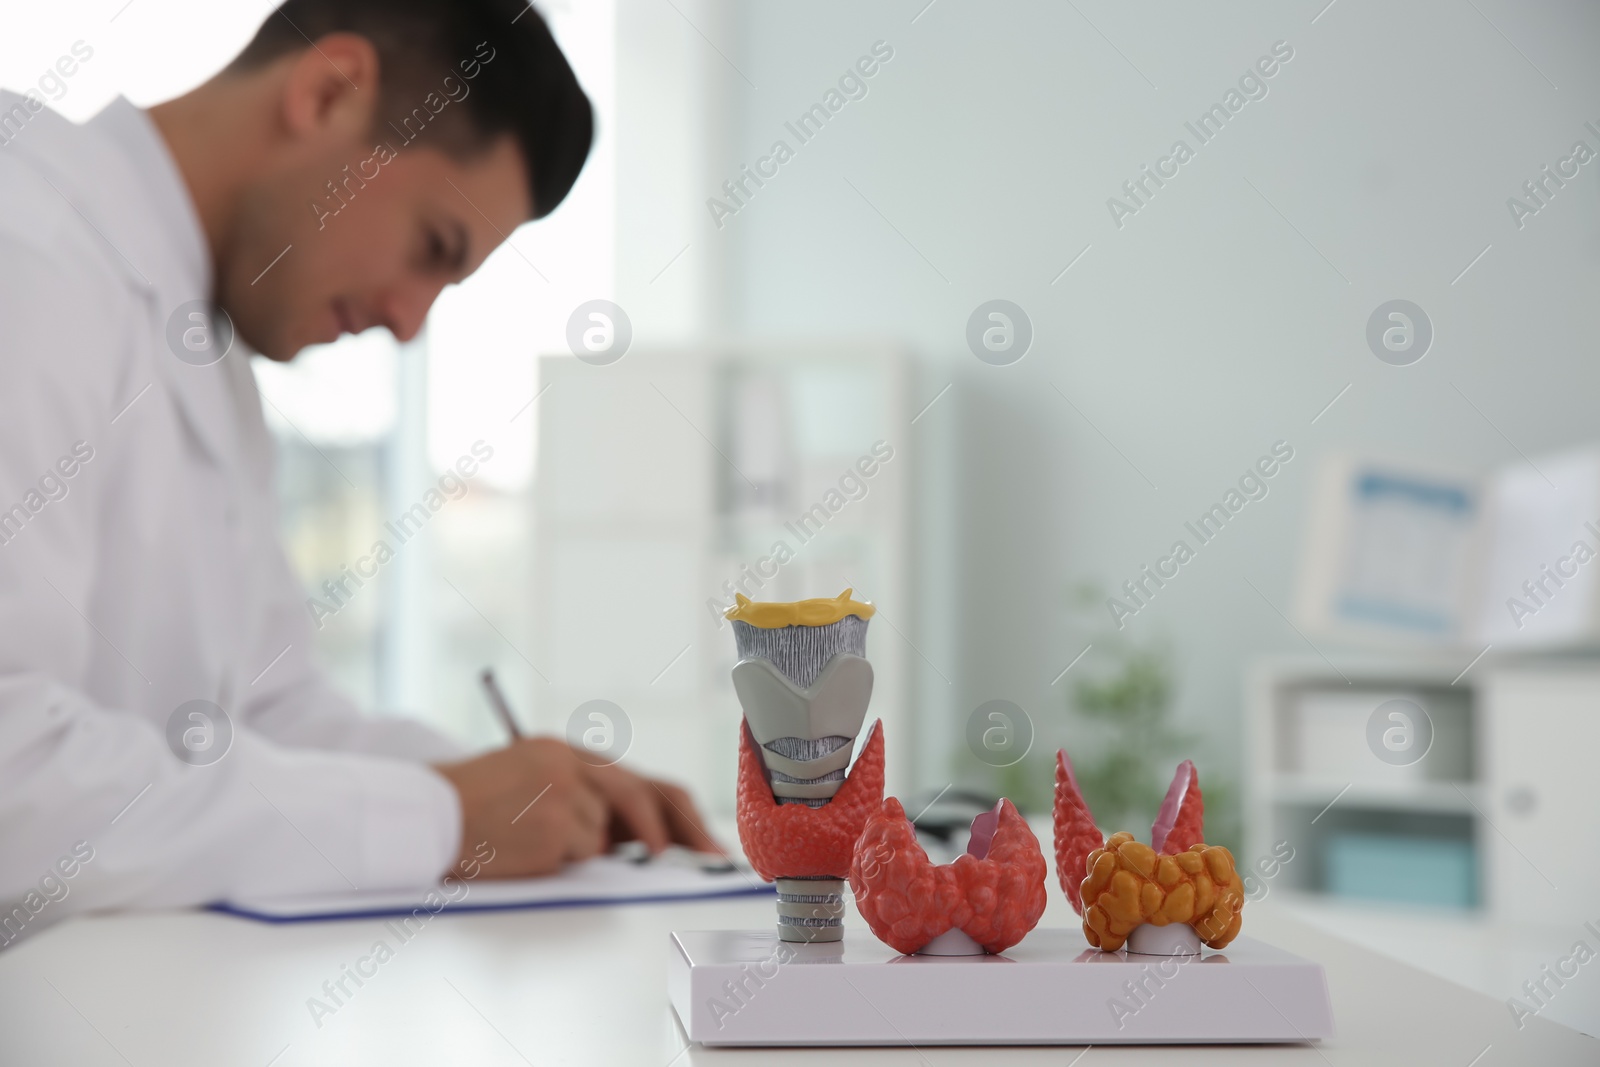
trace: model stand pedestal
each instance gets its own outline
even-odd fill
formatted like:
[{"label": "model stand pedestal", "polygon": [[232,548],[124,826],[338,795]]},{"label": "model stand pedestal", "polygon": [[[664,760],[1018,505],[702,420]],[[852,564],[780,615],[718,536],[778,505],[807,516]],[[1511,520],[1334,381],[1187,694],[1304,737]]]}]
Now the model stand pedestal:
[{"label": "model stand pedestal", "polygon": [[1331,1003],[1321,965],[1242,935],[1224,950],[1174,956],[1104,953],[1089,947],[1078,929],[1035,929],[1024,942],[1000,955],[960,956],[901,955],[867,935],[824,944],[793,944],[768,931],[685,931],[671,934],[668,993],[689,1039],[706,1045],[781,1046],[1145,1044],[1168,1043],[1303,1043],[1333,1036]]}]

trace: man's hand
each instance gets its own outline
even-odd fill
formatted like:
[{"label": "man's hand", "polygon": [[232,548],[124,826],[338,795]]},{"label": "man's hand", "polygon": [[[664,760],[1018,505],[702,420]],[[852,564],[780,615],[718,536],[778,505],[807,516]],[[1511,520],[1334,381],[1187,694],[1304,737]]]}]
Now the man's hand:
[{"label": "man's hand", "polygon": [[674,842],[700,851],[719,852],[687,792],[678,786],[643,778],[618,766],[595,767],[585,762],[569,745],[552,737],[521,740],[483,756],[434,768],[457,790],[464,820],[459,864],[465,864],[484,840],[494,849],[495,863],[481,865],[485,878],[516,878],[553,873],[566,863],[590,858],[620,841],[641,839],[654,855]]}]

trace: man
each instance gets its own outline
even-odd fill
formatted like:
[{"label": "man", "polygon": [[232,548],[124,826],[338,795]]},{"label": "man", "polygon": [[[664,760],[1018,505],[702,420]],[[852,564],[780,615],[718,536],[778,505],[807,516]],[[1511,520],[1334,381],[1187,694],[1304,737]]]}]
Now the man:
[{"label": "man", "polygon": [[[17,936],[15,917],[93,908],[185,905],[232,896],[425,885],[461,864],[483,878],[545,874],[623,838],[714,849],[686,792],[615,768],[592,768],[555,739],[532,739],[470,760],[420,723],[363,717],[315,667],[304,601],[276,540],[270,444],[243,346],[282,362],[307,346],[381,325],[403,341],[415,336],[442,287],[465,279],[521,222],[549,214],[574,184],[592,143],[591,106],[540,17],[518,0],[288,0],[231,66],[192,93],[144,112],[120,99],[83,127],[66,122],[34,98],[0,95],[0,857],[0,942]],[[225,755],[184,762],[190,739]],[[225,357],[217,349],[231,324],[238,341]]]}]

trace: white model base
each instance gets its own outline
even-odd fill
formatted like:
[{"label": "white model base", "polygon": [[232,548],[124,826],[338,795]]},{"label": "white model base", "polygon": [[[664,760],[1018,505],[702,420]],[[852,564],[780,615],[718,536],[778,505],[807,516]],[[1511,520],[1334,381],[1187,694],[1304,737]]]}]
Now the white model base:
[{"label": "white model base", "polygon": [[953,928],[936,937],[918,951],[918,955],[954,957],[959,956],[977,956],[986,954],[986,950],[960,929]]},{"label": "white model base", "polygon": [[1305,1042],[1333,1036],[1333,1018],[1324,972],[1319,964],[1242,936],[1223,951],[1171,957],[1103,953],[1089,947],[1078,929],[1038,929],[1004,955],[953,957],[901,956],[855,925],[840,943],[803,945],[781,942],[773,931],[690,931],[671,934],[668,994],[690,1040],[708,1045],[931,1045],[1227,1043]]},{"label": "white model base", "polygon": [[1196,956],[1202,953],[1202,943],[1198,934],[1191,926],[1183,923],[1170,923],[1164,926],[1158,926],[1151,923],[1144,923],[1134,928],[1124,947],[1128,953],[1140,955],[1169,956]]}]

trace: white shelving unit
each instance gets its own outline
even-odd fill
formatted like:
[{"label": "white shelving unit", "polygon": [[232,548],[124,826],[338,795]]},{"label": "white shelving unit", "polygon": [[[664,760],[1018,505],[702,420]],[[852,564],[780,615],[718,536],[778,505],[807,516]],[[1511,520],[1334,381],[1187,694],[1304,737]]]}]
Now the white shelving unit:
[{"label": "white shelving unit", "polygon": [[1320,807],[1336,796],[1340,806],[1365,810],[1407,811],[1469,815],[1480,802],[1481,790],[1479,783],[1428,782],[1395,784],[1373,783],[1355,783],[1329,778],[1291,774],[1279,774],[1272,781],[1271,795],[1278,804]]},{"label": "white shelving unit", "polygon": [[[1531,1010],[1526,983],[1543,981],[1556,994],[1539,1007],[1539,1015],[1600,1037],[1600,984],[1587,966],[1560,989],[1544,976],[1571,956],[1576,941],[1600,950],[1600,881],[1600,806],[1594,795],[1600,751],[1600,664],[1593,660],[1496,660],[1491,653],[1461,676],[1472,652],[1448,658],[1419,656],[1351,662],[1339,656],[1337,670],[1318,657],[1259,662],[1248,674],[1245,854],[1240,865],[1253,867],[1282,840],[1295,849],[1294,858],[1265,879],[1255,870],[1252,899],[1267,899],[1325,930],[1506,1002],[1511,999]],[[1292,712],[1304,694],[1327,692],[1378,699],[1391,694],[1410,694],[1427,704],[1443,699],[1446,761],[1406,777],[1316,774],[1298,767]],[[1327,892],[1323,852],[1331,835],[1353,825],[1369,832],[1422,827],[1470,839],[1475,855],[1475,907],[1454,908],[1361,899]],[[1386,769],[1374,757],[1369,771]]]},{"label": "white shelving unit", "polygon": [[[1328,851],[1340,833],[1463,842],[1472,854],[1468,908],[1435,910],[1498,925],[1555,928],[1571,925],[1573,939],[1582,934],[1582,922],[1600,920],[1600,805],[1593,796],[1600,745],[1600,663],[1592,659],[1484,659],[1462,674],[1470,656],[1413,655],[1330,663],[1318,657],[1273,658],[1254,665],[1247,678],[1246,866],[1285,840],[1296,853],[1271,882],[1304,905],[1385,907],[1385,900],[1367,901],[1332,894]],[[1390,766],[1371,753],[1365,727],[1369,711],[1394,696],[1411,699],[1426,708],[1435,730],[1431,751],[1410,767]],[[1418,903],[1391,902],[1399,915],[1415,911]]]}]

